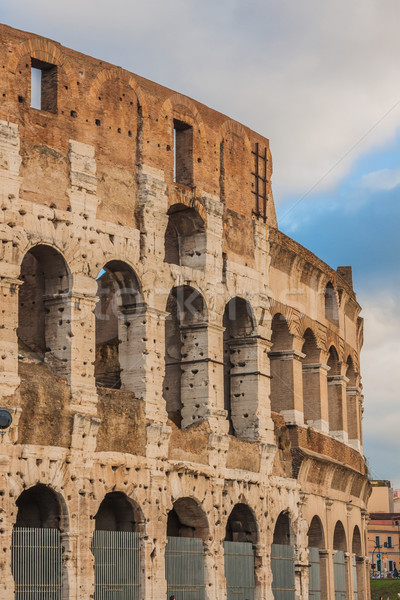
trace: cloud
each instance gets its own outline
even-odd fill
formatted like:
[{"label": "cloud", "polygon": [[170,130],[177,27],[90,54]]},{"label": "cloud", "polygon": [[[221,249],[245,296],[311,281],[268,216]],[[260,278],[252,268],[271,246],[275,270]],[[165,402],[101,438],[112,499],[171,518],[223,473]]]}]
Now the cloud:
[{"label": "cloud", "polygon": [[[42,0],[33,4],[27,0],[15,0],[2,9],[2,18],[11,25],[35,31],[81,51],[98,56],[191,96],[235,118],[270,138],[275,167],[273,181],[276,198],[280,201],[286,193],[304,194],[335,165],[335,169],[319,183],[319,189],[329,189],[346,173],[357,156],[369,148],[387,142],[400,122],[400,65],[397,58],[400,53],[400,37],[398,33],[400,6],[397,0],[365,0],[361,3],[350,3],[345,0],[327,3],[316,0],[282,0],[278,3],[271,0],[222,0],[218,2],[187,0],[116,0],[112,3],[101,0],[58,0]],[[393,108],[381,122],[383,116]]]},{"label": "cloud", "polygon": [[379,170],[369,173],[362,178],[361,183],[361,187],[371,190],[390,190],[395,188],[400,185],[400,167],[394,169],[383,169]]}]

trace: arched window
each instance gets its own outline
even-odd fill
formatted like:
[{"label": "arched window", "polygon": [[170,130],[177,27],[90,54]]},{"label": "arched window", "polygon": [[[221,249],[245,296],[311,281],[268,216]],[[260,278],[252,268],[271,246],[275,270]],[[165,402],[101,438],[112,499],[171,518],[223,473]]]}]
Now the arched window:
[{"label": "arched window", "polygon": [[293,542],[290,521],[288,512],[281,512],[277,520],[274,531],[273,543],[271,549],[271,568],[273,576],[272,589],[275,599],[278,600],[283,597],[287,600],[295,600],[295,580],[294,561]]},{"label": "arched window", "polygon": [[227,594],[228,598],[235,597],[253,600],[256,586],[255,575],[255,547],[258,537],[257,524],[253,513],[245,503],[240,503],[235,505],[229,517],[226,528],[226,534],[224,544],[224,553],[225,575],[227,586]]},{"label": "arched window", "polygon": [[325,318],[338,325],[339,320],[338,309],[337,295],[335,291],[331,282],[329,282],[326,287],[324,296],[325,300]]},{"label": "arched window", "polygon": [[62,599],[63,590],[62,548],[60,532],[61,512],[58,498],[54,491],[44,485],[39,484],[23,492],[16,502],[18,509],[17,517],[12,536],[12,568],[15,584],[15,600],[24,600],[28,598],[42,598],[45,592],[48,598]]},{"label": "arched window", "polygon": [[346,363],[347,369],[346,368],[347,386],[346,390],[347,404],[348,426],[348,436],[350,445],[360,451],[361,449],[361,410],[359,398],[360,391],[357,384],[357,379],[352,358],[349,356]]},{"label": "arched window", "polygon": [[94,556],[95,590],[95,600],[104,600],[104,590],[118,589],[124,589],[124,597],[128,600],[136,600],[140,598],[140,583],[141,561],[140,535],[143,525],[143,518],[137,506],[123,492],[112,492],[107,494],[101,503],[95,518],[95,529],[91,549]]},{"label": "arched window", "polygon": [[302,348],[302,352],[305,356],[302,360],[303,399],[304,415],[304,422],[309,425],[313,425],[320,429],[322,417],[321,410],[321,396],[320,373],[321,369],[320,360],[320,351],[317,346],[315,336],[311,329],[307,329],[304,335],[304,343]]},{"label": "arched window", "polygon": [[202,408],[207,401],[208,389],[201,383],[204,379],[204,371],[207,366],[207,314],[204,299],[198,291],[188,286],[179,286],[171,291],[167,303],[166,310],[169,314],[165,323],[165,374],[163,392],[169,419],[179,427],[185,427],[202,418]]},{"label": "arched window", "polygon": [[270,358],[271,382],[271,410],[276,412],[293,411],[294,398],[293,363],[293,354],[292,350],[293,344],[293,337],[290,333],[285,317],[281,314],[276,314],[273,319],[271,327],[272,329],[272,348],[269,354]]},{"label": "arched window", "polygon": [[205,224],[199,213],[192,207],[188,207],[183,204],[174,204],[168,211],[169,218],[165,234],[165,262],[178,265],[199,269],[203,269],[205,265],[206,251],[206,235]]},{"label": "arched window", "polygon": [[194,589],[199,600],[205,600],[205,566],[203,541],[209,535],[209,527],[205,513],[193,498],[181,498],[174,503],[172,510],[168,513],[167,530],[167,545],[165,549],[165,569],[167,584],[167,597],[174,595],[179,599],[182,589]]},{"label": "arched window", "polygon": [[67,341],[70,330],[70,306],[68,300],[68,295],[71,284],[70,272],[62,255],[51,246],[43,245],[37,245],[27,252],[22,262],[20,278],[24,281],[19,290],[18,336],[21,354],[45,361],[56,375],[66,377],[69,371],[70,363],[69,345]]},{"label": "arched window", "polygon": [[254,357],[248,356],[249,352],[246,341],[252,334],[254,329],[253,318],[250,304],[242,298],[232,298],[226,306],[223,319],[224,332],[223,338],[224,372],[224,408],[227,412],[229,423],[229,433],[240,436],[241,432],[246,425],[243,421],[249,413],[249,408],[243,390],[245,386],[247,363]]},{"label": "arched window", "polygon": [[122,261],[113,260],[106,264],[99,274],[97,279],[98,289],[97,294],[99,298],[95,311],[96,321],[96,350],[95,373],[96,385],[109,388],[131,390],[132,367],[135,359],[135,332],[134,319],[139,314],[142,307],[142,299],[139,281],[132,268]]},{"label": "arched window", "polygon": [[345,554],[347,550],[346,534],[342,523],[338,521],[335,526],[333,541],[333,550],[337,552],[334,553],[334,580],[335,594],[339,598],[347,598],[348,589],[347,572]]},{"label": "arched window", "polygon": [[325,548],[325,538],[322,523],[318,516],[314,516],[311,522],[308,532],[308,544],[310,569],[309,574],[309,597],[310,599],[327,597],[327,575],[328,571],[327,559],[325,553],[321,558],[320,551]]},{"label": "arched window", "polygon": [[353,530],[352,549],[352,569],[353,583],[354,597],[355,599],[360,598],[360,599],[365,597],[365,581],[364,558],[362,554],[362,545],[360,531],[359,527],[356,525]]},{"label": "arched window", "polygon": [[328,396],[329,418],[329,429],[332,435],[336,437],[342,438],[344,429],[343,398],[343,379],[341,376],[341,372],[338,354],[334,346],[331,346],[329,350],[329,354],[327,366],[329,367],[328,376]]}]

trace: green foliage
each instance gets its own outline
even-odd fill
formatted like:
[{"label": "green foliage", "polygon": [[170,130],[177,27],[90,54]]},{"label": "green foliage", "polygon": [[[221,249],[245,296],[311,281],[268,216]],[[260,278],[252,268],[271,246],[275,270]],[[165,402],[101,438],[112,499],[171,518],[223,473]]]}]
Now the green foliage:
[{"label": "green foliage", "polygon": [[383,580],[376,579],[378,580],[371,580],[371,600],[379,600],[380,596],[385,600],[389,597],[390,600],[398,600],[397,594],[400,593],[400,580],[382,579]]}]

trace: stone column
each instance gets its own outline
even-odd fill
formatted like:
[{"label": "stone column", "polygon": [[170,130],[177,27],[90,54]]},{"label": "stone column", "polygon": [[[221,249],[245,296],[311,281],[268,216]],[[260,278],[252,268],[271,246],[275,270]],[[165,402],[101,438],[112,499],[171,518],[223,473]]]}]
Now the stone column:
[{"label": "stone column", "polygon": [[13,394],[19,385],[20,381],[18,373],[18,340],[17,336],[18,316],[18,291],[19,285],[23,282],[18,279],[9,277],[0,277],[0,294],[1,300],[0,323],[0,337],[1,341],[0,360],[0,397],[8,396]]},{"label": "stone column", "polygon": [[181,381],[182,423],[183,428],[202,420],[207,420],[212,430],[227,434],[229,425],[226,417],[226,413],[221,403],[223,399],[223,366],[221,362],[222,350],[222,328],[218,325],[203,323],[181,325],[182,347],[181,353],[182,357],[181,365],[182,371]]},{"label": "stone column", "polygon": [[360,401],[361,389],[357,386],[350,387],[348,385],[346,391],[348,426],[348,444],[360,452],[362,451],[362,446],[360,437],[361,427],[361,420]]},{"label": "stone column", "polygon": [[304,421],[307,426],[313,427],[325,433],[329,433],[329,419],[328,402],[327,379],[327,374],[331,368],[322,363],[309,363],[302,366],[303,385]]},{"label": "stone column", "polygon": [[268,355],[271,345],[269,341],[260,337],[237,338],[229,342],[230,360],[233,366],[230,371],[230,400],[232,421],[236,436],[244,440],[274,443],[274,429],[271,417],[271,408],[268,400],[270,393],[270,373]]},{"label": "stone column", "polygon": [[353,598],[353,588],[352,565],[352,556],[349,552],[345,552],[345,558],[346,580],[346,597],[349,598]]},{"label": "stone column", "polygon": [[325,549],[319,549],[320,563],[320,578],[321,594],[321,598],[327,598],[327,600],[330,598],[329,593],[329,570],[330,554],[329,550]]},{"label": "stone column", "polygon": [[272,378],[271,387],[271,409],[282,414],[287,424],[294,425],[304,425],[303,404],[302,360],[305,356],[300,350],[294,349],[269,352],[271,363],[271,374]]},{"label": "stone column", "polygon": [[344,443],[348,443],[348,426],[347,413],[346,390],[346,386],[348,382],[348,378],[343,375],[335,375],[331,376],[328,376],[328,394],[330,433],[332,436]]}]

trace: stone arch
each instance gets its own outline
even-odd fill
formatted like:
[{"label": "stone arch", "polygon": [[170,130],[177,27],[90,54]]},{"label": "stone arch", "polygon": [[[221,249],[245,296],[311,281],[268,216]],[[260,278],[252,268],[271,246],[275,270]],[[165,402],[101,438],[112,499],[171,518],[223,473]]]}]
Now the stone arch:
[{"label": "stone arch", "polygon": [[250,542],[255,546],[258,542],[258,536],[259,536],[257,523],[255,515],[252,509],[245,503],[242,502],[235,505],[229,515],[226,526],[225,539],[227,541],[240,542]]},{"label": "stone arch", "polygon": [[111,260],[104,265],[97,279],[99,301],[95,307],[96,325],[96,352],[95,373],[96,385],[103,387],[119,388],[131,390],[132,385],[131,378],[132,372],[130,367],[135,362],[136,343],[134,321],[143,309],[143,300],[140,282],[133,268],[122,260]]},{"label": "stone arch", "polygon": [[185,96],[175,92],[164,101],[160,109],[159,116],[160,123],[172,119],[173,111],[178,111],[182,112],[182,116],[187,116],[193,120],[199,130],[202,141],[204,142],[206,138],[206,132],[203,120],[194,102]]},{"label": "stone arch", "polygon": [[107,493],[100,504],[95,517],[95,530],[110,531],[144,532],[144,526],[145,522],[143,513],[138,504],[124,493],[119,491],[115,491]]},{"label": "stone arch", "polygon": [[357,375],[352,357],[348,355],[345,365],[346,365],[346,376],[347,380],[346,385],[347,414],[348,420],[348,435],[349,443],[358,450],[361,450],[361,441],[362,437],[361,428],[361,421],[362,417],[361,413],[360,396],[360,391],[358,384],[359,379]]},{"label": "stone arch", "polygon": [[166,310],[168,314],[165,323],[165,374],[163,386],[163,394],[169,419],[179,427],[186,427],[201,418],[201,408],[207,400],[207,389],[200,385],[204,378],[204,370],[207,365],[206,361],[208,344],[207,339],[207,308],[203,295],[196,289],[187,285],[172,288],[167,301]]},{"label": "stone arch", "polygon": [[333,550],[341,551],[346,552],[347,550],[347,543],[345,530],[342,523],[339,519],[335,525],[333,537],[333,541],[332,546]]},{"label": "stone arch", "polygon": [[318,515],[314,515],[311,521],[308,531],[308,545],[320,549],[325,549],[325,534],[323,525],[321,520]]},{"label": "stone arch", "polygon": [[329,349],[327,365],[329,369],[328,374],[328,398],[329,420],[329,429],[332,435],[339,438],[342,438],[344,434],[345,420],[344,410],[348,409],[344,406],[343,391],[343,385],[344,381],[341,372],[341,361],[340,363],[338,352],[335,346],[331,345]]},{"label": "stone arch", "polygon": [[192,198],[191,206],[187,206],[183,203],[175,204],[168,209],[168,224],[165,233],[165,253],[164,262],[178,265],[204,269],[206,257],[206,221],[201,213],[205,214],[204,206]]},{"label": "stone arch", "polygon": [[293,541],[293,532],[290,515],[289,511],[285,510],[279,514],[275,523],[274,529],[273,540],[273,544],[286,545],[290,545]]},{"label": "stone arch", "polygon": [[36,244],[27,251],[21,263],[20,277],[23,282],[19,290],[18,335],[23,351],[35,353],[35,358],[45,361],[54,372],[62,377],[67,375],[69,367],[69,350],[66,341],[70,328],[70,305],[68,297],[72,286],[72,279],[69,267],[65,259],[58,249],[47,244]]},{"label": "stone arch", "polygon": [[[16,500],[17,516],[12,535],[12,552],[11,569],[14,577],[16,597],[21,590],[44,588],[50,594],[61,589],[62,599],[67,599],[69,595],[68,566],[65,560],[68,549],[68,541],[66,537],[61,541],[61,533],[68,533],[69,520],[65,502],[62,496],[47,485],[39,483],[24,490]],[[44,568],[37,574],[37,564],[42,564]]]},{"label": "stone arch", "polygon": [[239,297],[234,297],[226,304],[223,319],[223,325],[224,329],[223,338],[224,387],[224,408],[227,412],[229,424],[229,433],[234,434],[239,437],[243,430],[243,413],[249,414],[248,399],[244,393],[248,377],[243,376],[236,376],[243,371],[244,361],[248,360],[248,355],[251,351],[249,347],[249,338],[254,334],[255,322],[252,307],[248,301]]},{"label": "stone arch", "polygon": [[106,81],[114,79],[122,79],[135,93],[142,110],[142,115],[147,121],[148,111],[146,96],[142,89],[133,75],[118,67],[102,69],[92,81],[89,92],[89,96],[94,100],[99,94],[100,89]]},{"label": "stone arch", "polygon": [[251,146],[249,138],[245,129],[241,124],[237,122],[230,119],[228,119],[220,126],[220,141],[222,142],[225,136],[229,134],[233,134],[243,139],[243,140],[248,151],[251,152]]},{"label": "stone arch", "polygon": [[[290,598],[294,597],[295,583],[294,558],[294,538],[289,510],[285,510],[280,513],[275,523],[271,553],[272,587],[274,598],[288,597]],[[285,595],[281,594],[285,591]]]},{"label": "stone arch", "polygon": [[323,366],[321,363],[321,351],[317,344],[317,340],[315,335],[311,328],[307,328],[304,333],[304,342],[302,348],[303,355],[302,360],[303,399],[304,415],[304,420],[305,424],[321,429],[323,428],[322,424],[323,418],[323,407],[321,401]]},{"label": "stone arch", "polygon": [[8,65],[9,70],[15,74],[19,63],[22,58],[27,55],[47,63],[53,64],[63,68],[66,76],[70,82],[74,79],[74,74],[71,66],[66,56],[62,51],[60,46],[55,44],[49,40],[38,38],[30,38],[17,46],[10,55]]},{"label": "stone arch", "polygon": [[360,556],[362,555],[362,544],[360,530],[358,526],[359,525],[355,525],[353,530],[352,543],[352,553],[357,555]]},{"label": "stone arch", "polygon": [[337,295],[332,283],[329,281],[325,287],[324,296],[325,318],[337,325],[339,324],[339,305]]},{"label": "stone arch", "polygon": [[174,501],[172,508],[168,513],[167,524],[167,536],[178,537],[200,538],[204,541],[208,540],[209,532],[209,525],[207,517],[198,500],[192,497],[182,497]]},{"label": "stone arch", "polygon": [[269,355],[270,359],[271,381],[271,410],[277,412],[284,412],[290,417],[288,411],[293,411],[293,392],[294,388],[293,381],[293,376],[292,361],[287,359],[294,356],[293,351],[293,336],[290,332],[287,320],[282,313],[276,313],[272,319],[271,328],[272,333],[271,338],[272,346]]}]

